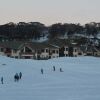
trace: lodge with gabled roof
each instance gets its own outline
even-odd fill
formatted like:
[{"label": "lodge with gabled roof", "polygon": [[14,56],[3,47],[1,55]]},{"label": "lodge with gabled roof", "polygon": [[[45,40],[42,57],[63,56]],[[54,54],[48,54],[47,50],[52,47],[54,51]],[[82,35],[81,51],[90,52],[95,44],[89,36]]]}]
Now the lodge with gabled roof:
[{"label": "lodge with gabled roof", "polygon": [[1,42],[0,45],[0,54],[3,55],[10,57],[17,58],[23,58],[28,59],[26,58],[37,59],[46,59],[59,57],[59,48],[55,46],[49,44],[43,43],[24,42],[14,41],[16,42],[12,42],[8,41],[10,42]]},{"label": "lodge with gabled roof", "polygon": [[82,45],[80,46],[79,44],[69,41],[66,39],[54,39],[50,41],[49,41],[45,43],[46,42],[41,43],[33,42],[17,41],[13,41],[13,42],[10,41],[0,42],[0,55],[2,55],[15,58],[31,59],[47,59],[60,57],[64,57],[71,56],[69,57],[84,56],[88,56],[86,55],[91,56],[89,55],[94,56],[100,56],[100,50],[94,46]]}]

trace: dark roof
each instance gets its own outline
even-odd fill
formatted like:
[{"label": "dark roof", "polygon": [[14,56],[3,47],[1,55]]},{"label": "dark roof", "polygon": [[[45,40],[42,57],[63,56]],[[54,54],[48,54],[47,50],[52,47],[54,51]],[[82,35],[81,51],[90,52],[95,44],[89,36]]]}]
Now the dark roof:
[{"label": "dark roof", "polygon": [[10,41],[6,41],[4,42],[0,42],[0,46],[5,48],[18,49],[25,43],[21,41],[12,41],[14,42]]},{"label": "dark roof", "polygon": [[51,44],[57,46],[62,47],[66,45],[69,45],[69,41],[66,39],[55,39],[48,41],[48,44]]},{"label": "dark roof", "polygon": [[87,46],[87,52],[98,52],[96,48],[93,46]]},{"label": "dark roof", "polygon": [[43,43],[31,42],[17,41],[12,41],[14,42],[10,41],[5,41],[7,42],[0,42],[0,46],[5,48],[18,49],[23,48],[23,46],[28,46],[32,48],[33,49],[38,49],[51,48],[53,49],[58,48],[57,46],[48,44],[47,43]]},{"label": "dark roof", "polygon": [[34,42],[31,42],[23,44],[30,47],[33,49],[39,49],[50,48],[54,49],[59,47],[56,47],[56,46],[45,43],[38,43]]}]

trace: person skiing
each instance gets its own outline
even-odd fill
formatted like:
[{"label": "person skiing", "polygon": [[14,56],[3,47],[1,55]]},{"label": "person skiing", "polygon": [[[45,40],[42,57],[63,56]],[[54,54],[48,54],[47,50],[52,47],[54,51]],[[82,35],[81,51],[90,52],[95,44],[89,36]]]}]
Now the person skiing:
[{"label": "person skiing", "polygon": [[1,82],[3,85],[3,77],[1,77]]},{"label": "person skiing", "polygon": [[55,66],[53,66],[53,71],[55,71]]}]

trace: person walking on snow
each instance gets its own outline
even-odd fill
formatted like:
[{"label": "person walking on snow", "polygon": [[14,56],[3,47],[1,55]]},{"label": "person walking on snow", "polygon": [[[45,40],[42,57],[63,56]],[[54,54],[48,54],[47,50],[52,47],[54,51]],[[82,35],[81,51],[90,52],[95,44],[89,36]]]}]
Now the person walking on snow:
[{"label": "person walking on snow", "polygon": [[41,74],[43,74],[43,69],[41,67]]},{"label": "person walking on snow", "polygon": [[1,77],[1,82],[3,85],[3,77]]},{"label": "person walking on snow", "polygon": [[55,66],[53,66],[53,71],[55,71]]},{"label": "person walking on snow", "polygon": [[62,68],[60,68],[60,72],[63,72]]},{"label": "person walking on snow", "polygon": [[20,71],[19,76],[20,80],[22,77],[22,73]]}]

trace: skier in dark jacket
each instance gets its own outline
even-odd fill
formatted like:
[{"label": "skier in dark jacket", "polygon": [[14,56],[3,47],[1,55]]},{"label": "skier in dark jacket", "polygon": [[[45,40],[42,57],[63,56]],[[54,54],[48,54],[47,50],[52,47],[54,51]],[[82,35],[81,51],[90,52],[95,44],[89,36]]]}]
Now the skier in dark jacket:
[{"label": "skier in dark jacket", "polygon": [[41,67],[41,74],[43,74],[43,69]]},{"label": "skier in dark jacket", "polygon": [[1,77],[1,82],[3,85],[3,77]]},{"label": "skier in dark jacket", "polygon": [[60,72],[63,72],[62,68],[60,68]]},{"label": "skier in dark jacket", "polygon": [[19,79],[19,76],[17,72],[14,76],[15,82],[17,81],[18,83]]},{"label": "skier in dark jacket", "polygon": [[53,66],[53,71],[55,71],[55,66]]},{"label": "skier in dark jacket", "polygon": [[20,71],[19,76],[20,80],[22,77],[22,73]]}]

